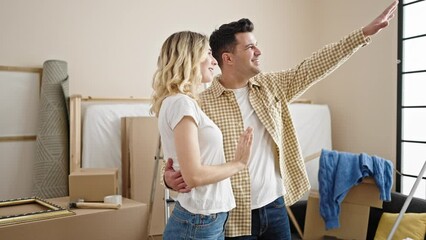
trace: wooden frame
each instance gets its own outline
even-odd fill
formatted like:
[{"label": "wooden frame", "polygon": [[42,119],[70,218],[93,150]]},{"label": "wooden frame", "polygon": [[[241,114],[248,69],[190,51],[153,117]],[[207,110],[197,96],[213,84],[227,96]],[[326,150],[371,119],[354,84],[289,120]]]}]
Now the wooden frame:
[{"label": "wooden frame", "polygon": [[95,103],[133,103],[150,103],[151,99],[147,98],[132,98],[134,97],[126,98],[116,98],[88,97],[83,97],[80,95],[71,95],[70,98],[70,162],[70,172],[73,172],[81,168],[82,144],[82,106],[82,102]]},{"label": "wooden frame", "polygon": [[[122,196],[141,202],[150,203],[151,199],[151,182],[154,171],[154,157],[157,147],[159,136],[155,117],[125,117],[121,118],[121,164]],[[83,104],[105,104],[128,103],[132,104],[137,103],[150,103],[152,99],[146,98],[105,98],[83,97],[80,95],[71,95],[70,101],[70,172],[76,171],[82,167],[82,123],[85,109]],[[145,160],[141,158],[136,159],[130,153],[133,147],[140,147],[144,148],[144,156],[150,160]],[[146,134],[147,138],[136,138],[136,144],[133,140],[135,132],[141,132],[140,126],[144,126],[151,131],[155,131],[155,133]],[[161,188],[157,188],[155,200],[163,199],[162,195],[163,191]],[[163,214],[156,212],[155,221],[163,223]],[[162,201],[156,201],[156,207],[158,211],[163,206]],[[151,218],[147,221],[148,235],[150,231],[150,225]],[[143,121],[143,124],[133,125],[134,121]],[[150,205],[150,215],[154,209]],[[155,232],[163,232],[157,229]]]},{"label": "wooden frame", "polygon": [[[39,85],[40,87],[39,92],[41,91],[42,75],[43,69],[41,68],[22,67],[10,66],[0,66],[0,71],[14,72],[35,73],[39,74]],[[16,136],[0,136],[0,142],[6,142],[25,141],[35,141],[36,139],[36,135],[20,135]]]},{"label": "wooden frame", "polygon": [[[150,103],[151,99],[147,98],[135,98],[131,97],[127,98],[112,98],[92,97],[90,96],[86,97],[82,97],[82,95],[75,94],[70,96],[70,154],[70,172],[72,172],[80,168],[81,168],[81,156],[82,152],[81,149],[82,145],[81,139],[82,135],[82,102],[103,103],[124,103],[128,102],[132,103],[137,102],[146,103]],[[312,101],[304,99],[299,99],[293,103],[306,103],[310,104]]]},{"label": "wooden frame", "polygon": [[[75,213],[71,211],[58,206],[36,197],[29,198],[23,198],[0,201],[0,226],[13,224],[34,221],[53,218],[74,215]],[[6,208],[10,208],[9,211],[5,211]],[[32,206],[29,205],[36,205]]]}]

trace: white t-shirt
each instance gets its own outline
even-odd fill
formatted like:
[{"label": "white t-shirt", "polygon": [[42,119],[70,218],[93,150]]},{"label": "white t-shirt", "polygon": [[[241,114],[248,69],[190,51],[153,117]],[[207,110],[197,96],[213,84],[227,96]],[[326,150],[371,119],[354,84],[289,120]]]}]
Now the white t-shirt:
[{"label": "white t-shirt", "polygon": [[256,209],[264,206],[270,203],[279,197],[284,195],[285,191],[279,171],[278,166],[275,166],[275,159],[273,151],[273,140],[260,120],[254,110],[249,100],[248,91],[248,86],[240,89],[233,89],[236,99],[240,109],[244,124],[244,128],[251,127],[253,128],[253,140],[251,156],[248,167],[250,176],[251,186],[251,208]]},{"label": "white t-shirt", "polygon": [[[202,165],[217,165],[225,163],[225,158],[223,146],[223,138],[220,129],[206,115],[199,107],[195,100],[183,94],[177,94],[164,99],[159,113],[158,124],[161,137],[164,159],[173,158],[173,167],[176,171],[180,169],[179,164],[180,161],[185,161],[185,159],[178,159],[177,157],[173,130],[185,115],[193,118],[198,127],[198,138]],[[228,178],[216,183],[194,188],[188,193],[179,193],[176,200],[187,210],[193,213],[206,215],[216,213],[229,211],[235,207],[235,201],[231,185],[230,179]]]}]

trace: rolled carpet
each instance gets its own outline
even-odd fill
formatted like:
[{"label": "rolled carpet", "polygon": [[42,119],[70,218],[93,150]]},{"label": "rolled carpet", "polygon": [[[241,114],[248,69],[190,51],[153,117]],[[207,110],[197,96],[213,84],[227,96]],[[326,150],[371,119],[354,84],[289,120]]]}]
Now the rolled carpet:
[{"label": "rolled carpet", "polygon": [[55,60],[49,60],[43,63],[43,71],[40,97],[39,116],[39,125],[37,134],[35,159],[33,177],[33,195],[44,198],[62,197],[68,195],[68,179],[69,159],[68,128],[67,109],[63,89],[63,82],[68,79],[67,64],[65,61]]}]

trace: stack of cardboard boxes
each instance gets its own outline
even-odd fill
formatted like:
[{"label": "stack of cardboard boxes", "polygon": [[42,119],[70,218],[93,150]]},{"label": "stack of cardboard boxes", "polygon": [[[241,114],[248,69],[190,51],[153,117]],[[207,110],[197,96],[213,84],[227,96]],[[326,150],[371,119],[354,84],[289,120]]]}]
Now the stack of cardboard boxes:
[{"label": "stack of cardboard boxes", "polygon": [[[72,240],[79,239],[102,240],[113,240],[117,239],[136,240],[140,240],[147,239],[147,231],[146,227],[147,217],[147,205],[128,199],[124,199],[121,208],[117,210],[111,209],[72,209],[75,215],[34,221],[0,226],[0,239],[26,240],[31,239],[56,240]],[[69,197],[56,198],[46,200],[51,203],[62,207],[67,208],[69,201]]]},{"label": "stack of cardboard boxes", "polygon": [[[66,216],[47,219],[36,219],[32,221],[20,223],[4,225],[0,225],[0,239],[12,239],[16,240],[33,239],[55,240],[59,239],[63,240],[86,239],[111,239],[142,240],[148,237],[147,225],[148,217],[148,205],[127,198],[123,198],[122,206],[118,209],[71,209],[75,214],[70,216]],[[112,195],[116,195],[118,191],[118,174],[117,169],[80,169],[69,174],[69,197],[47,199],[47,201],[63,208],[69,208],[69,203],[81,199],[87,202],[103,202],[105,196]],[[11,206],[11,208],[16,208],[16,206]],[[1,210],[0,217],[2,217]]]},{"label": "stack of cardboard boxes", "polygon": [[310,240],[322,239],[327,236],[339,239],[354,239],[365,240],[367,235],[370,207],[382,208],[382,202],[380,199],[380,193],[373,178],[365,178],[362,183],[352,188],[348,193],[340,206],[340,227],[336,229],[326,230],[324,221],[320,214],[319,194],[318,191],[312,190],[309,196],[307,206],[303,239]]}]

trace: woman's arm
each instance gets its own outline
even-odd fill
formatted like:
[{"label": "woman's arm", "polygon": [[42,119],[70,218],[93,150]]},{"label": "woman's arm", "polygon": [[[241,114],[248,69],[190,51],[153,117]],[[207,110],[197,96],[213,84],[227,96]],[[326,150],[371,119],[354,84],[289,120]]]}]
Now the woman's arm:
[{"label": "woman's arm", "polygon": [[193,118],[186,115],[174,128],[174,140],[181,170],[181,172],[185,182],[189,188],[215,183],[225,179],[237,173],[246,167],[251,153],[252,135],[252,129],[248,128],[241,136],[236,151],[234,160],[220,165],[201,165],[198,137],[198,128]]}]

